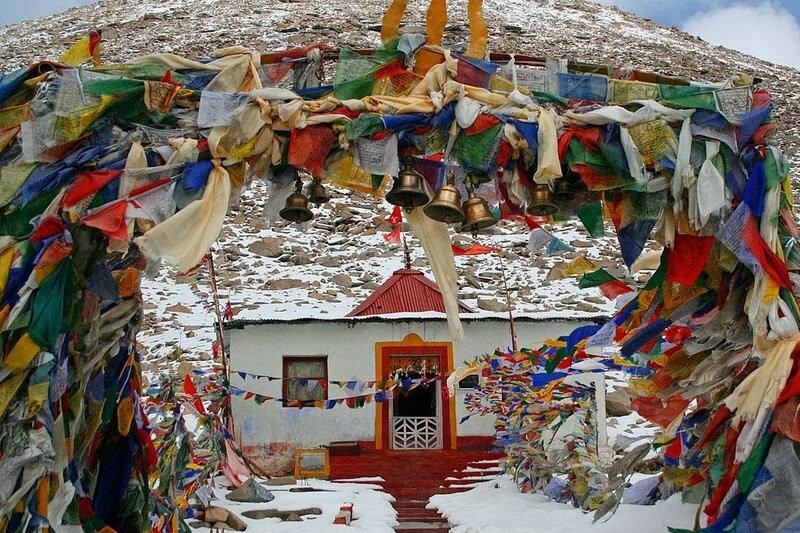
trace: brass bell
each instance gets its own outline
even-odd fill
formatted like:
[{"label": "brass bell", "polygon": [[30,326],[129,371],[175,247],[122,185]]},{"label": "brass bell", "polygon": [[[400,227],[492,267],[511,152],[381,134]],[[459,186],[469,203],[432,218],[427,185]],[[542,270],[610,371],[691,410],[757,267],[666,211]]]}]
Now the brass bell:
[{"label": "brass bell", "polygon": [[399,173],[399,177],[395,179],[391,190],[385,196],[386,201],[394,205],[400,206],[410,210],[415,207],[427,204],[431,200],[424,188],[424,177],[411,167],[411,158],[407,158],[404,165],[404,169]]},{"label": "brass bell", "polygon": [[454,176],[452,172],[448,174],[446,184],[437,190],[432,200],[424,208],[424,213],[430,218],[447,224],[463,222],[465,216],[461,206],[461,196],[459,191],[454,184]]},{"label": "brass bell", "polygon": [[550,190],[548,185],[544,184],[537,184],[532,195],[532,202],[527,206],[526,212],[533,216],[549,216],[556,213],[560,210],[556,205],[552,203]]},{"label": "brass bell", "polygon": [[562,178],[557,181],[553,194],[553,200],[558,204],[564,205],[572,201],[575,197],[571,184],[566,180]]},{"label": "brass bell", "polygon": [[465,219],[459,231],[471,231],[473,234],[480,230],[495,225],[498,221],[491,212],[486,201],[482,198],[475,195],[474,192],[469,192],[469,198],[462,204],[462,209],[465,215]]},{"label": "brass bell", "polygon": [[484,199],[475,195],[474,190],[475,186],[481,183],[480,176],[470,174],[466,181],[468,195],[468,199],[463,203],[462,208],[465,218],[463,223],[459,230],[460,232],[469,231],[475,236],[479,230],[495,225],[498,221],[491,212],[487,203]]},{"label": "brass bell", "polygon": [[302,194],[302,181],[298,178],[296,182],[295,192],[289,195],[286,200],[285,206],[278,214],[287,221],[297,223],[306,222],[312,219],[314,215],[308,207],[308,198]]},{"label": "brass bell", "polygon": [[317,205],[321,205],[327,203],[330,199],[325,187],[322,183],[320,179],[315,178],[309,192],[309,202]]}]

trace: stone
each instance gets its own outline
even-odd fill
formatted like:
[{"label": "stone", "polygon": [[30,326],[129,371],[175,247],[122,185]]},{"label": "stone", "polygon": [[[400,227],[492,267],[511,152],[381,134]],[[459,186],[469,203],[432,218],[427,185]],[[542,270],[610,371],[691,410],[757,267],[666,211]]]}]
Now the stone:
[{"label": "stone", "polygon": [[491,299],[478,297],[477,302],[477,306],[481,309],[486,311],[495,312],[504,312],[508,311],[508,306],[504,303]]},{"label": "stone", "polygon": [[631,399],[626,389],[620,388],[606,394],[606,412],[607,416],[625,416],[631,414]]},{"label": "stone", "polygon": [[341,287],[347,288],[352,287],[353,282],[351,278],[346,274],[340,273],[333,276],[330,281]]},{"label": "stone", "polygon": [[203,521],[210,523],[226,523],[230,512],[226,509],[222,507],[212,506],[205,509],[203,516]]},{"label": "stone", "polygon": [[264,481],[264,484],[271,486],[292,485],[296,484],[296,478],[293,476],[278,476],[276,477],[270,478]]},{"label": "stone", "polygon": [[248,250],[253,253],[262,257],[275,258],[281,256],[283,252],[282,248],[283,240],[273,237],[265,237],[252,243],[248,246]]},{"label": "stone", "polygon": [[192,309],[187,306],[180,304],[175,304],[165,308],[165,312],[180,313],[192,313]]},{"label": "stone", "polygon": [[239,517],[233,513],[229,513],[226,523],[230,529],[237,531],[245,531],[247,528],[247,524]]},{"label": "stone", "polygon": [[230,492],[226,497],[229,500],[238,502],[259,503],[265,503],[273,500],[275,497],[270,491],[260,484],[255,479],[250,478],[239,487]]},{"label": "stone", "polygon": [[324,256],[316,260],[316,264],[326,267],[332,268],[341,267],[341,262],[338,258],[329,256]]},{"label": "stone", "polygon": [[292,513],[290,514],[289,514],[285,520],[285,521],[290,522],[298,522],[302,521],[302,518],[296,513]]},{"label": "stone", "polygon": [[212,524],[209,528],[213,531],[224,531],[228,529],[229,527],[227,523],[223,522],[217,522]]},{"label": "stone", "polygon": [[297,266],[307,265],[311,263],[312,261],[307,254],[303,253],[296,253],[289,258],[289,262]]},{"label": "stone", "polygon": [[306,286],[306,283],[303,281],[291,278],[283,278],[281,279],[271,280],[267,282],[267,288],[270,290],[284,290],[298,288]]}]

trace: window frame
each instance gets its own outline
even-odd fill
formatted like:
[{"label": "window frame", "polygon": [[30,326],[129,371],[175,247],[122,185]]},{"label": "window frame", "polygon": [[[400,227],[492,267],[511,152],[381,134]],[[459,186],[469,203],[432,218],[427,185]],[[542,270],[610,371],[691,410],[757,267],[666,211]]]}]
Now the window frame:
[{"label": "window frame", "polygon": [[[321,354],[319,355],[305,355],[301,356],[285,355],[282,356],[282,407],[298,407],[290,405],[290,402],[299,401],[303,402],[304,407],[310,401],[300,400],[292,400],[288,399],[289,380],[298,380],[302,379],[313,380],[319,380],[320,382],[318,386],[322,388],[323,392],[323,396],[322,400],[328,400],[328,356]],[[312,363],[315,362],[323,362],[323,377],[302,377],[288,378],[288,372],[291,363]]]}]

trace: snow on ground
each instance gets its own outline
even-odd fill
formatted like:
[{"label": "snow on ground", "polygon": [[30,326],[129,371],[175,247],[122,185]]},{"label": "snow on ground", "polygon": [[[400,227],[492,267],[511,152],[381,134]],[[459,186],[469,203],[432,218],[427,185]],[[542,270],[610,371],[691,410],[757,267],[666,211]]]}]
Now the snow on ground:
[{"label": "snow on ground", "polygon": [[[212,500],[211,505],[222,507],[236,514],[248,525],[247,531],[277,533],[285,533],[298,531],[320,533],[393,533],[396,524],[396,512],[392,506],[394,499],[390,494],[380,491],[380,486],[361,483],[343,483],[312,479],[300,481],[297,485],[269,486],[268,488],[276,498],[269,503],[241,503],[228,500],[224,496],[231,491],[224,489],[214,489],[218,499]],[[276,509],[282,511],[297,510],[316,506],[322,510],[321,515],[304,515],[301,522],[282,521],[278,518],[253,519],[242,516],[242,512],[250,510]],[[349,526],[332,524],[342,505],[353,503],[353,520]],[[311,492],[288,492],[293,487],[311,487],[317,490]],[[193,527],[193,531],[208,532],[209,527]]]},{"label": "snow on ground", "polygon": [[479,484],[468,492],[432,496],[428,507],[437,509],[454,525],[450,533],[574,533],[584,531],[592,533],[663,533],[668,526],[673,527],[692,528],[697,507],[681,503],[678,495],[652,506],[627,505],[623,504],[611,518],[592,525],[593,515],[567,505],[554,502],[540,494],[521,494],[511,479],[506,476]]}]

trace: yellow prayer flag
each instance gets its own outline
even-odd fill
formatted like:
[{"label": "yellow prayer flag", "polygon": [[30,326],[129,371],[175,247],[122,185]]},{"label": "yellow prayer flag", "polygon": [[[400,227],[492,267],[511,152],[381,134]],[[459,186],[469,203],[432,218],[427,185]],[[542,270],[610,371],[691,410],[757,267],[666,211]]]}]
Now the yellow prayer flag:
[{"label": "yellow prayer flag", "polygon": [[40,347],[31,338],[26,332],[17,342],[5,359],[4,364],[14,370],[23,370],[28,367],[33,358],[39,353]]},{"label": "yellow prayer flag", "polygon": [[91,37],[87,36],[74,43],[65,53],[60,56],[59,61],[73,67],[77,67],[92,58],[91,47]]},{"label": "yellow prayer flag", "polygon": [[600,267],[582,254],[576,257],[569,265],[562,270],[562,275],[565,277],[575,277],[580,276],[588,272],[592,272],[597,270]]}]

